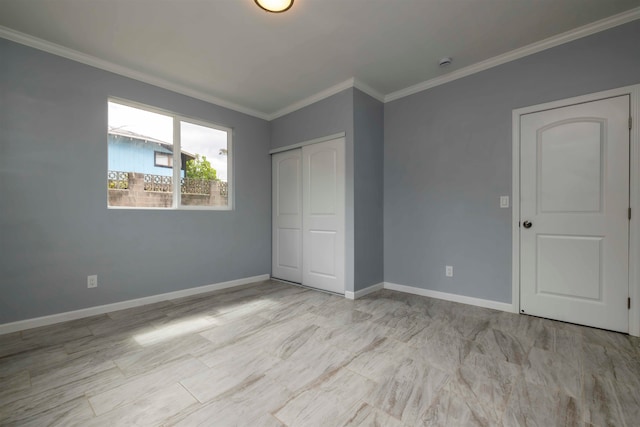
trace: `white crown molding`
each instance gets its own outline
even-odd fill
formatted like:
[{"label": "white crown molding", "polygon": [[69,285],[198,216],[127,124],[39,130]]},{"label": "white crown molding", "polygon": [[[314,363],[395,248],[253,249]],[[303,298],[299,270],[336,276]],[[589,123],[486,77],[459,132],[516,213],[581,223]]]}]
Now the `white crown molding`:
[{"label": "white crown molding", "polygon": [[268,120],[268,114],[252,109],[244,107],[239,105],[176,83],[171,82],[162,78],[126,67],[50,42],[0,25],[0,37],[24,45],[75,61],[136,80],[207,102],[245,114],[266,120]]},{"label": "white crown molding", "polygon": [[377,90],[353,77],[292,104],[275,112],[269,116],[268,120],[273,120],[298,110],[332,96],[348,88],[356,88],[381,102],[384,102],[385,96]]},{"label": "white crown molding", "polygon": [[354,77],[330,87],[281,109],[269,115],[267,120],[271,121],[278,118],[298,110],[334,95],[348,88],[354,87]]},{"label": "white crown molding", "polygon": [[640,6],[624,12],[568,31],[528,45],[460,69],[439,77],[431,79],[403,89],[387,94],[384,98],[384,102],[390,102],[428,89],[465,77],[511,61],[515,60],[597,33],[635,20],[640,19]]},{"label": "white crown molding", "polygon": [[385,95],[363,82],[355,78],[354,77],[353,87],[367,94],[377,100],[384,103],[385,101]]},{"label": "white crown molding", "polygon": [[353,77],[272,113],[266,113],[239,105],[167,80],[82,53],[48,41],[0,26],[0,37],[82,63],[172,91],[242,113],[270,121],[327,98],[349,88],[354,87],[384,103],[393,101],[518,59],[636,20],[640,18],[640,6],[624,12],[551,37],[454,71],[449,73],[385,95],[363,82]]}]

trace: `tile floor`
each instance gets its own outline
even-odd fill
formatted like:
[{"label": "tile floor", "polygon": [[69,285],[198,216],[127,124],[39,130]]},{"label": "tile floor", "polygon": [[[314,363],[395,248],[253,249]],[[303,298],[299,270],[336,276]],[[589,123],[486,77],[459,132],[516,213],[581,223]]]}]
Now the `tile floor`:
[{"label": "tile floor", "polygon": [[51,326],[0,336],[0,425],[65,426],[388,426],[630,426],[640,426],[640,340],[621,334],[383,290],[356,301],[271,281],[259,284],[135,308]]}]

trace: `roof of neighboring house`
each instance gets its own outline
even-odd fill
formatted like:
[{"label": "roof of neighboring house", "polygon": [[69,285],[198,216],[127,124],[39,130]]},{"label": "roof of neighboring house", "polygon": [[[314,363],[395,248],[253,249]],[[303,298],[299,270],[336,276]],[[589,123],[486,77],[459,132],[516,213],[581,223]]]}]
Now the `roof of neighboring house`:
[{"label": "roof of neighboring house", "polygon": [[[151,137],[140,134],[127,130],[120,128],[110,128],[107,133],[111,135],[125,137],[138,140],[147,143],[151,143],[159,145],[173,152],[173,144],[168,142],[164,141]],[[192,158],[196,158],[196,155],[183,150],[180,150],[182,154]]]}]

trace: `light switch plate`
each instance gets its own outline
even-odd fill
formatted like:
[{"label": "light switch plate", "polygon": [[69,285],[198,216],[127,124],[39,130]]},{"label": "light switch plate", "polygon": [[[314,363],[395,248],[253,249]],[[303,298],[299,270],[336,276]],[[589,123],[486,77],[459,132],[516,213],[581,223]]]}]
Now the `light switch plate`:
[{"label": "light switch plate", "polygon": [[509,208],[509,196],[500,196],[500,208]]}]

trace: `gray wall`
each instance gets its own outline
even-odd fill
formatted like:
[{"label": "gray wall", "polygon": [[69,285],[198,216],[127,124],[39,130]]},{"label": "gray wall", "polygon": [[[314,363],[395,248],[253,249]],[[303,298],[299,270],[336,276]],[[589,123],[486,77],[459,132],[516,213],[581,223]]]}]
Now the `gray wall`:
[{"label": "gray wall", "polygon": [[384,126],[384,104],[355,88],[354,93],[354,190],[355,274],[354,287],[356,291],[384,281],[383,268],[383,184]]},{"label": "gray wall", "polygon": [[276,119],[271,122],[271,148],[278,148],[338,133],[345,132],[346,167],[346,216],[345,223],[346,233],[345,240],[346,252],[345,269],[346,291],[354,291],[354,150],[354,124],[353,115],[354,89],[350,88],[325,99]]},{"label": "gray wall", "polygon": [[[270,273],[270,187],[269,123],[258,119],[0,39],[0,208],[0,323],[19,320],[257,275]],[[168,211],[108,210],[106,206],[107,138],[107,96],[117,96],[234,128],[235,211]],[[86,282],[88,274],[99,274],[99,288],[87,289]]]},{"label": "gray wall", "polygon": [[[640,21],[635,21],[441,86],[385,104],[384,219],[384,281],[434,290],[511,303],[511,209],[499,209],[499,195],[511,195],[511,115],[513,109],[584,94],[640,83]],[[454,265],[454,278],[444,278],[445,265]]]}]

